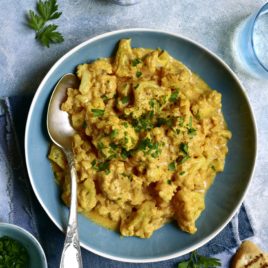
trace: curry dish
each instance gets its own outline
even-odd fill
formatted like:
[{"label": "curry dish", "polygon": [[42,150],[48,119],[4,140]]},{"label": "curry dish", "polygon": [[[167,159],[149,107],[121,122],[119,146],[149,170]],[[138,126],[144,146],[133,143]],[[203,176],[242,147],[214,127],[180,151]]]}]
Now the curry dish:
[{"label": "curry dish", "polygon": [[[97,223],[120,232],[124,236],[150,237],[153,232],[171,220],[175,220],[182,231],[194,234],[197,230],[195,223],[205,207],[205,196],[217,173],[224,170],[225,157],[228,151],[227,144],[232,134],[227,128],[221,109],[221,94],[211,88],[201,79],[180,62],[171,57],[168,52],[160,49],[131,48],[131,40],[121,40],[114,58],[101,58],[89,64],[78,65],[77,76],[81,80],[79,88],[69,88],[64,102],[60,108],[69,114],[70,121],[76,132],[73,138],[73,148],[78,179],[78,210]],[[70,185],[67,165],[63,152],[52,144],[49,154],[55,176],[62,190],[62,199],[67,206],[70,201]]]}]

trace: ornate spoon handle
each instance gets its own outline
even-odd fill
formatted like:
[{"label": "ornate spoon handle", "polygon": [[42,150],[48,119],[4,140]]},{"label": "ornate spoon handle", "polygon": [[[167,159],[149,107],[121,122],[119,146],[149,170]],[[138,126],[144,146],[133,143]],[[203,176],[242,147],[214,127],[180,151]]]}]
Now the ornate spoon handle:
[{"label": "ornate spoon handle", "polygon": [[81,251],[80,247],[79,240],[77,225],[77,176],[75,168],[74,161],[73,153],[70,151],[65,151],[65,152],[70,169],[71,185],[71,199],[69,217],[68,225],[66,233],[66,237],[65,239],[64,246],[61,258],[60,268],[83,268],[82,262]]}]

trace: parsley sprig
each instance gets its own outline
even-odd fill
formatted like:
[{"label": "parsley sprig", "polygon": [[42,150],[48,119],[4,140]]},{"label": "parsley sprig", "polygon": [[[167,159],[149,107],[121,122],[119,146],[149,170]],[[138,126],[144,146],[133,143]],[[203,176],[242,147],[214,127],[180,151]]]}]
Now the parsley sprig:
[{"label": "parsley sprig", "polygon": [[220,259],[208,257],[200,255],[195,251],[193,252],[192,252],[189,260],[187,261],[180,262],[178,265],[178,268],[213,268],[220,267],[221,265]]},{"label": "parsley sprig", "polygon": [[31,10],[28,13],[27,20],[27,24],[30,28],[34,30],[36,34],[35,38],[44,46],[49,47],[51,43],[60,43],[64,41],[64,39],[61,33],[57,31],[58,26],[54,24],[45,25],[49,20],[53,20],[57,19],[61,16],[62,12],[58,12],[58,6],[56,0],[51,0],[43,1],[39,0],[37,3],[37,13]]}]

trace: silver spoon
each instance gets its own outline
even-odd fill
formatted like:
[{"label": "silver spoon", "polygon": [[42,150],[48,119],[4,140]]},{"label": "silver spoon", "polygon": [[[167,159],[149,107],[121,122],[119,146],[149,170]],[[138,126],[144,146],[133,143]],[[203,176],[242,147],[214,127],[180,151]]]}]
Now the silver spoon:
[{"label": "silver spoon", "polygon": [[75,131],[70,124],[68,114],[60,109],[60,105],[66,97],[66,92],[67,88],[77,88],[79,84],[78,80],[74,74],[65,74],[59,81],[55,87],[49,102],[47,116],[47,127],[48,133],[52,141],[64,151],[70,169],[71,187],[71,200],[68,224],[64,246],[61,258],[60,268],[65,268],[69,267],[74,268],[82,268],[82,262],[81,251],[79,242],[77,218],[77,176],[74,163],[74,158],[72,148],[72,138],[75,132]]}]

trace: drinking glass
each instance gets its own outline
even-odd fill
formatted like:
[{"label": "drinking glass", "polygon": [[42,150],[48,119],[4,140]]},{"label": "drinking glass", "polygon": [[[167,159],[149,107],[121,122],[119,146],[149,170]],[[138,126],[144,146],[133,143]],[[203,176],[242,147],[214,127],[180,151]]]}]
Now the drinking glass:
[{"label": "drinking glass", "polygon": [[255,76],[263,78],[268,79],[268,1],[255,13],[250,16],[239,25],[236,30],[234,35],[233,44],[233,49],[234,55],[243,68]]},{"label": "drinking glass", "polygon": [[112,0],[112,2],[116,3],[114,4],[125,5],[133,5],[138,3],[142,0]]}]

